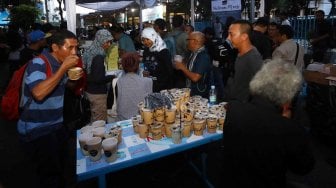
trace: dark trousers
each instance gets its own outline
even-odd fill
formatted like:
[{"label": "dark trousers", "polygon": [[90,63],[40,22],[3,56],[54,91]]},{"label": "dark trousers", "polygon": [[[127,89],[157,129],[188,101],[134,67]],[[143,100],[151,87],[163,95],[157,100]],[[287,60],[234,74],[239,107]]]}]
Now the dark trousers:
[{"label": "dark trousers", "polygon": [[329,62],[324,62],[324,58],[326,53],[328,49],[328,47],[322,47],[316,46],[318,47],[313,47],[313,60],[316,62],[324,63],[328,63]]},{"label": "dark trousers", "polygon": [[212,66],[214,67],[212,67],[213,73],[213,79],[217,92],[217,101],[218,103],[224,101],[224,83],[223,79],[224,81],[223,72],[223,68],[219,67]]},{"label": "dark trousers", "polygon": [[38,175],[40,185],[38,186],[41,187],[56,188],[65,187],[65,182],[63,177],[64,171],[64,166],[65,158],[67,153],[66,148],[66,143],[68,135],[65,128],[62,128],[52,133],[41,137],[29,142],[21,141],[23,150],[25,151],[27,159],[35,166],[37,177]]}]

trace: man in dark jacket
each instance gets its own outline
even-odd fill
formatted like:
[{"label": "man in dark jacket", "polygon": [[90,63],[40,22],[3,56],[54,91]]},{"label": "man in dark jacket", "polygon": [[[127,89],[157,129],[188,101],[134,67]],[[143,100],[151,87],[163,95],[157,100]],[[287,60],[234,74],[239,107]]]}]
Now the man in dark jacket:
[{"label": "man in dark jacket", "polygon": [[252,33],[251,38],[252,45],[254,45],[262,56],[263,60],[270,59],[272,58],[272,42],[270,38],[265,34],[267,32],[268,26],[269,23],[267,19],[262,17],[263,18],[259,18],[253,25],[253,29]]},{"label": "man in dark jacket", "polygon": [[222,187],[233,187],[238,188],[242,187],[257,188],[284,188],[289,183],[286,179],[286,172],[289,170],[296,174],[303,175],[309,172],[313,169],[315,160],[311,149],[309,136],[304,128],[298,125],[290,119],[282,116],[281,106],[291,100],[301,86],[302,78],[301,74],[294,65],[286,63],[278,59],[266,63],[260,71],[255,76],[250,83],[250,89],[252,98],[249,102],[233,101],[229,102],[223,133],[223,173]]}]

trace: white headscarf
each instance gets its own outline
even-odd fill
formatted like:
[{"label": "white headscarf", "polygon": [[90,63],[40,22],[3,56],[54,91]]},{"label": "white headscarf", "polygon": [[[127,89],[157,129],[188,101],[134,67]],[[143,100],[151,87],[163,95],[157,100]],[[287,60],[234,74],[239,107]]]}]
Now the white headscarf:
[{"label": "white headscarf", "polygon": [[143,30],[141,36],[142,38],[146,38],[152,41],[153,43],[153,45],[148,49],[152,52],[160,52],[162,50],[167,48],[166,44],[165,43],[160,36],[153,28],[148,27]]}]

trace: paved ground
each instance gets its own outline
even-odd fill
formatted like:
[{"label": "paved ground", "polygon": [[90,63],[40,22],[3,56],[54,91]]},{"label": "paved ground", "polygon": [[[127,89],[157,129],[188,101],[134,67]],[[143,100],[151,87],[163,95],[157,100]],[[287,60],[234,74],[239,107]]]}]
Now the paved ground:
[{"label": "paved ground", "polygon": [[[191,187],[200,188],[205,186],[198,176],[186,162],[182,153],[171,157],[168,157],[141,165],[123,170],[118,172],[109,174],[107,183],[108,187],[129,187],[136,182],[144,185],[142,186],[177,187]],[[24,154],[20,148],[17,136],[15,122],[7,122],[0,119],[0,151],[1,155],[0,166],[0,182],[2,182],[4,188],[21,187],[36,187],[34,179],[33,166],[25,160]],[[336,187],[336,168],[327,163],[326,159],[331,156],[336,157],[336,153],[335,149],[314,139],[314,150],[317,161],[315,169],[306,176],[300,177],[289,173],[287,178],[307,184],[312,188],[331,188]],[[208,174],[211,181],[215,185],[220,180],[226,177],[221,177],[217,170],[220,164],[219,144],[213,144],[207,148],[209,152],[208,159]],[[97,179],[93,178],[79,183],[73,183],[70,187],[89,188],[97,187]],[[75,166],[73,164],[68,166],[69,174]],[[195,162],[200,161],[196,158],[193,158]],[[74,178],[74,175],[69,175],[68,177]],[[122,181],[127,178],[131,181]]]},{"label": "paved ground", "polygon": [[[140,187],[174,187],[179,188],[186,187],[201,188],[205,186],[198,176],[184,159],[184,154],[178,154],[173,156],[150,162],[107,175],[107,183],[108,187],[131,187],[131,185],[139,183]],[[15,122],[8,122],[0,119],[0,188],[7,188],[36,187],[34,168],[31,164],[26,161],[24,154],[21,150],[17,135]],[[313,171],[307,175],[302,177],[289,173],[288,179],[304,183],[311,188],[336,188],[336,168],[328,164],[326,161],[330,156],[336,158],[336,146],[329,146],[313,137],[313,147],[317,162]],[[220,165],[220,145],[217,143],[207,147],[207,151],[209,151],[208,160],[208,175],[210,180],[215,186],[221,180],[226,178],[220,175],[218,171]],[[99,186],[95,178],[78,183],[75,180],[76,177],[74,173],[75,166],[74,155],[68,166],[67,176],[70,183],[68,187],[93,188]],[[309,125],[309,118],[303,113],[300,120],[304,125]],[[199,162],[199,158],[193,158],[195,162]],[[123,181],[126,177],[129,181]],[[1,73],[1,77],[5,76]],[[69,143],[69,146],[74,145]]]}]

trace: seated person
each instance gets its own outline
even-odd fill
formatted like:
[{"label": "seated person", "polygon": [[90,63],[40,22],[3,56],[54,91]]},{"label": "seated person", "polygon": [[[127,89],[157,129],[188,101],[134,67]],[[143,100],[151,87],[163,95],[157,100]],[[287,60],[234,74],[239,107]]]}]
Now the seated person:
[{"label": "seated person", "polygon": [[138,53],[125,53],[122,57],[121,63],[124,71],[124,74],[118,79],[117,84],[117,119],[118,121],[122,120],[129,119],[133,116],[138,114],[138,104],[143,101],[148,94],[152,93],[153,82],[151,78],[142,77],[137,74],[139,67],[139,61],[140,61]]},{"label": "seated person", "polygon": [[315,161],[311,148],[310,141],[308,134],[304,128],[299,126],[292,120],[282,116],[281,106],[292,99],[301,86],[302,78],[301,74],[294,65],[286,63],[280,60],[272,60],[263,66],[261,70],[256,74],[250,83],[251,100],[245,103],[238,101],[231,101],[228,106],[223,134],[223,178],[221,187],[235,187],[264,188],[285,187],[290,184],[286,179],[286,172],[289,170],[296,174],[301,175],[307,174],[313,169]]}]

